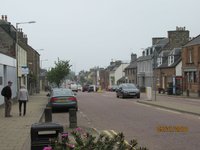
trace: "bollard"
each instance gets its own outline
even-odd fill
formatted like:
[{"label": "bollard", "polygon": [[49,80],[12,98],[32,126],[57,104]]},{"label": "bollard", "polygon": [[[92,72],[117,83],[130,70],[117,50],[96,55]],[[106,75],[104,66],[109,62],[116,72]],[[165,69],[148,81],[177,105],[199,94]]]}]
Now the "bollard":
[{"label": "bollard", "polygon": [[189,98],[189,92],[188,88],[186,92],[188,93],[186,93]]},{"label": "bollard", "polygon": [[69,120],[70,124],[69,127],[72,128],[76,128],[77,126],[77,113],[75,112],[77,112],[75,108],[70,108],[69,111]]},{"label": "bollard", "polygon": [[198,97],[200,97],[200,90],[198,90]]},{"label": "bollard", "polygon": [[51,107],[46,107],[44,112],[45,114],[45,122],[52,122],[52,111]]}]

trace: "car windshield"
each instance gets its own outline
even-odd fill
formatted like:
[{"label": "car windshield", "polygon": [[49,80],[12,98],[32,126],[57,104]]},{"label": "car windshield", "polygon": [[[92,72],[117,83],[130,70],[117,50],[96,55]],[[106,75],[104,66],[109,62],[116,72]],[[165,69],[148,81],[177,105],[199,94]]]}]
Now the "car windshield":
[{"label": "car windshield", "polygon": [[60,89],[58,90],[59,89],[53,91],[53,96],[73,96],[73,94],[71,90],[69,89]]},{"label": "car windshield", "polygon": [[125,89],[134,89],[132,88],[136,89],[136,86],[133,84],[126,84],[122,87]]}]

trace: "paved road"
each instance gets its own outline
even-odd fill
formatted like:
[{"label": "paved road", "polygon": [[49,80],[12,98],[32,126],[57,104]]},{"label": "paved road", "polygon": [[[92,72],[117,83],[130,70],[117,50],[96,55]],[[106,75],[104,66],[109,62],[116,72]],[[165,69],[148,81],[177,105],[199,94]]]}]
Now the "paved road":
[{"label": "paved road", "polygon": [[[114,130],[117,132],[123,132],[127,140],[131,140],[133,138],[137,139],[140,146],[145,146],[150,149],[163,150],[173,150],[192,149],[196,150],[199,149],[200,145],[199,141],[200,137],[200,121],[199,116],[196,116],[177,112],[155,107],[137,103],[137,99],[117,99],[114,93],[110,92],[100,93],[85,93],[79,92],[77,96],[79,100],[79,105],[78,120],[80,124],[85,125],[96,128],[98,130]],[[145,99],[145,95],[141,95],[141,99]],[[183,129],[179,133],[177,129]],[[156,129],[161,129],[162,132],[160,132]],[[57,115],[61,115],[60,118],[62,118],[62,113]]]}]

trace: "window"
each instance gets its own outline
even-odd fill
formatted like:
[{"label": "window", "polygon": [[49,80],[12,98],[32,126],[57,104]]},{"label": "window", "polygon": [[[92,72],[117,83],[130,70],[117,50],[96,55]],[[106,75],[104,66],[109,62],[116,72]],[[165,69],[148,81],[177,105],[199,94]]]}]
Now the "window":
[{"label": "window", "polygon": [[196,83],[197,81],[197,79],[196,72],[188,72],[185,74],[189,77],[187,79],[188,83]]},{"label": "window", "polygon": [[188,57],[189,55],[188,59],[188,63],[193,63],[193,52],[192,51],[194,50],[190,49],[188,51]]},{"label": "window", "polygon": [[158,57],[160,58],[157,58],[157,62],[158,66],[162,65],[162,57]]},{"label": "window", "polygon": [[170,55],[168,57],[168,66],[172,65],[174,63],[174,59],[175,51],[170,52]]}]

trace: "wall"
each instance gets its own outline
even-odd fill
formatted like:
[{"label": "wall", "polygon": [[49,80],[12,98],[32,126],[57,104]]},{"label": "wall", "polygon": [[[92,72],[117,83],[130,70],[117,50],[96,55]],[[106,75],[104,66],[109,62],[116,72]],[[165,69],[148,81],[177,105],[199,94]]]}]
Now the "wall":
[{"label": "wall", "polygon": [[120,65],[116,70],[114,74],[115,74],[115,83],[114,84],[116,85],[118,80],[124,76],[125,76],[125,74],[124,69],[130,64],[124,63]]},{"label": "wall", "polygon": [[[12,92],[13,97],[15,97],[17,92],[17,86],[16,69],[16,59],[13,58],[0,53],[0,77],[2,77],[2,84],[0,84],[0,92],[4,86],[6,86],[8,81],[11,80],[13,83],[12,88],[11,86]],[[4,103],[4,99],[0,94],[0,105]]]},{"label": "wall", "polygon": [[180,62],[176,67],[176,76],[182,76],[182,61],[180,61]]}]

